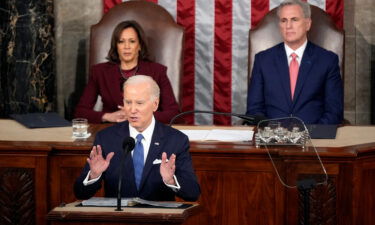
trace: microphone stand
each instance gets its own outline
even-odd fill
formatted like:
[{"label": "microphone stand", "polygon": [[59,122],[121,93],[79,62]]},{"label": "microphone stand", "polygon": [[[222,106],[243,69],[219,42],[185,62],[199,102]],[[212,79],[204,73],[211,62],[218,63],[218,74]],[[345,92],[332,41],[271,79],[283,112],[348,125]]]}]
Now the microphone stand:
[{"label": "microphone stand", "polygon": [[[120,172],[119,177],[118,188],[117,205],[117,209],[116,207],[115,211],[124,211],[121,208],[121,193],[122,179],[122,175],[123,163],[120,166]],[[124,162],[127,155],[128,155],[128,151],[126,151],[123,155],[121,159],[121,163],[122,162]]]},{"label": "microphone stand", "polygon": [[178,114],[171,119],[169,125],[170,126],[173,124],[176,119],[182,116],[193,113],[197,113],[212,114],[217,115],[234,116],[240,118],[252,124],[256,125],[259,121],[266,119],[264,116],[260,116],[256,115],[257,116],[251,116],[234,113],[221,112],[209,111],[197,110],[194,110],[190,111],[186,111]]},{"label": "microphone stand", "polygon": [[122,156],[121,160],[119,176],[118,186],[117,205],[117,209],[116,207],[115,211],[123,211],[121,208],[121,191],[122,181],[123,165],[125,161],[125,159],[129,153],[130,152],[134,149],[135,143],[134,139],[130,136],[125,138],[122,144],[123,149],[124,153]]}]

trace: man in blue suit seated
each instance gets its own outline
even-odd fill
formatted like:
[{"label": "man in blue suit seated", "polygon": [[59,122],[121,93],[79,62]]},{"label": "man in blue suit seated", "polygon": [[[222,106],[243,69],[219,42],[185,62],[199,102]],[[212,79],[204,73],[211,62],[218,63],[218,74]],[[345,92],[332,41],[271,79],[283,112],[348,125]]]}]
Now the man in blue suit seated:
[{"label": "man in blue suit seated", "polygon": [[[103,181],[106,197],[117,197],[120,166],[123,167],[121,197],[139,197],[143,199],[158,201],[174,201],[176,196],[188,201],[196,201],[200,194],[200,188],[192,166],[191,156],[189,152],[189,141],[187,136],[179,131],[156,121],[153,114],[158,109],[160,89],[154,80],[148,76],[139,75],[129,78],[124,85],[124,109],[127,116],[127,121],[114,125],[99,132],[96,136],[92,150],[82,173],[75,183],[74,188],[75,196],[79,199],[86,199],[92,197],[100,189]],[[138,140],[133,151],[126,156],[125,163],[121,165],[121,159],[124,154],[122,144],[124,139],[129,136]]]},{"label": "man in blue suit seated", "polygon": [[332,52],[324,49],[307,40],[307,34],[311,25],[311,12],[309,3],[298,0],[286,0],[278,6],[279,28],[284,42],[256,54],[251,78],[248,89],[247,110],[246,114],[251,115],[262,115],[268,118],[277,118],[293,116],[301,119],[308,124],[340,124],[343,119],[343,86],[338,63],[338,56]]}]

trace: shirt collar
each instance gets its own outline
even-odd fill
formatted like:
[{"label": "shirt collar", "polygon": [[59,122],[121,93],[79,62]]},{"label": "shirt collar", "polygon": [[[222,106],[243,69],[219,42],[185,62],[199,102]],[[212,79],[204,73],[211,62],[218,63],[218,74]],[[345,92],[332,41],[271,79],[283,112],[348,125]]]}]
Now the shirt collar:
[{"label": "shirt collar", "polygon": [[284,43],[285,50],[287,55],[288,60],[289,59],[291,54],[294,52],[296,54],[297,54],[299,60],[303,58],[302,57],[307,45],[307,39],[298,49],[294,50],[289,47],[289,46]]},{"label": "shirt collar", "polygon": [[[150,142],[152,137],[153,132],[155,127],[155,120],[154,116],[152,116],[152,120],[150,125],[142,132],[141,133],[143,136],[145,141]],[[129,124],[129,128],[130,136],[135,139],[138,134],[141,134],[135,128],[130,125],[130,122]]]}]

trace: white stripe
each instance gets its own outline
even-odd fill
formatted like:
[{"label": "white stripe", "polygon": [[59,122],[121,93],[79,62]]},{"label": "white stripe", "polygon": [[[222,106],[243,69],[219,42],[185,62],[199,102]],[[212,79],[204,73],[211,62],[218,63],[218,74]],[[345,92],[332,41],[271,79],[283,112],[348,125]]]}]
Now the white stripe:
[{"label": "white stripe", "polygon": [[[195,13],[195,97],[195,110],[205,110],[212,111],[213,107],[213,65],[214,43],[214,8],[215,10],[214,1],[202,1],[196,0],[195,5],[196,12]],[[211,115],[203,114],[195,114],[195,124],[199,125],[204,124],[212,124],[213,119]]]},{"label": "white stripe", "polygon": [[173,17],[176,22],[177,14],[177,1],[175,0],[158,0],[158,4],[165,8]]},{"label": "white stripe", "polygon": [[269,10],[271,10],[279,6],[279,4],[284,0],[270,0],[269,5]]},{"label": "white stripe", "polygon": [[[232,40],[232,72],[231,70],[232,78],[232,112],[235,113],[244,114],[246,111],[247,87],[248,81],[248,35],[251,24],[250,21],[251,14],[250,7],[251,1],[239,1],[233,0],[233,9]],[[232,124],[235,124],[239,119],[237,118],[232,118]]]},{"label": "white stripe", "polygon": [[[312,5],[314,5],[324,10],[326,10],[326,1],[324,0],[308,0],[307,2]],[[270,0],[269,6],[269,10],[273,10],[271,9],[278,7],[278,5],[284,0]]]},{"label": "white stripe", "polygon": [[309,3],[312,5],[314,5],[324,10],[326,10],[326,1],[324,0],[308,0],[308,4]]}]

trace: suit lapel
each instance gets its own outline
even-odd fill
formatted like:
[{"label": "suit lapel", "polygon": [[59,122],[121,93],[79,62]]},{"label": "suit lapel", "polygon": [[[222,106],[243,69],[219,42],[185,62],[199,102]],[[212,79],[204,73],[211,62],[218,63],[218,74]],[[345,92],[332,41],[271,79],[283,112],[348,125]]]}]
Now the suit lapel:
[{"label": "suit lapel", "polygon": [[312,67],[313,55],[313,45],[309,42],[308,42],[302,58],[301,63],[298,74],[297,82],[295,91],[293,105],[295,105],[308,77],[309,75],[310,77],[309,71],[310,71]]},{"label": "suit lapel", "polygon": [[159,122],[155,121],[155,127],[153,133],[149,151],[147,157],[144,167],[142,175],[142,177],[140,185],[140,190],[141,190],[143,186],[145,181],[149,175],[151,171],[151,169],[153,165],[154,160],[159,156],[162,148],[163,140],[163,130]]},{"label": "suit lapel", "polygon": [[275,55],[276,59],[275,59],[277,67],[277,71],[279,71],[279,81],[281,84],[285,98],[287,99],[288,105],[290,107],[292,103],[291,97],[290,86],[290,80],[288,62],[286,55],[286,52],[284,47],[284,43],[282,43],[278,46],[277,50],[277,54]]}]

